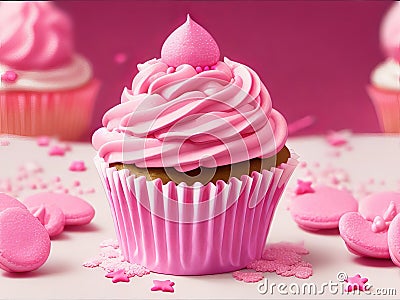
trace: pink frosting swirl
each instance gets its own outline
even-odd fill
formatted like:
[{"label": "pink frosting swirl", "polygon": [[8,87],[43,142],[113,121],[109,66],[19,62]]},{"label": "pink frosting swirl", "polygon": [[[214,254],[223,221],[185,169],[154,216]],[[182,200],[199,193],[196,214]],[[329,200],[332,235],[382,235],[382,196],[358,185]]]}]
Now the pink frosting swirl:
[{"label": "pink frosting swirl", "polygon": [[22,2],[2,2],[0,6],[0,39],[1,43],[0,52],[0,62],[13,68],[24,70],[41,70],[54,68],[69,62],[74,51],[72,24],[68,16],[61,11],[54,5],[48,2]]},{"label": "pink frosting swirl", "polygon": [[223,62],[218,62],[213,70],[197,73],[193,66],[186,64],[181,65],[172,73],[169,66],[160,60],[154,59],[138,66],[139,72],[133,81],[131,90],[125,88],[121,97],[121,103],[108,111],[103,118],[103,127],[94,133],[92,141],[100,156],[108,162],[122,162],[140,167],[173,167],[179,171],[188,171],[200,166],[213,167],[244,161],[256,157],[269,157],[275,154],[283,147],[287,137],[287,128],[286,121],[280,113],[273,109],[268,91],[255,72],[248,67],[225,58]]}]

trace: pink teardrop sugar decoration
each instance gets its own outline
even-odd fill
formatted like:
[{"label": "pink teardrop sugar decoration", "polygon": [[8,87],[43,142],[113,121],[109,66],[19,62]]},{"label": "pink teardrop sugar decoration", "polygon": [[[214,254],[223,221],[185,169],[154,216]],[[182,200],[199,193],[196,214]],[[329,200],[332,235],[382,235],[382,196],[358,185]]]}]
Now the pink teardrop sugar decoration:
[{"label": "pink teardrop sugar decoration", "polygon": [[207,66],[211,66],[217,63],[220,57],[220,53],[218,45],[209,33],[202,27],[194,21],[187,14],[187,21],[173,32],[165,41],[161,50],[161,60],[170,66],[175,67],[184,64],[188,64],[194,67],[199,66],[203,67]]}]

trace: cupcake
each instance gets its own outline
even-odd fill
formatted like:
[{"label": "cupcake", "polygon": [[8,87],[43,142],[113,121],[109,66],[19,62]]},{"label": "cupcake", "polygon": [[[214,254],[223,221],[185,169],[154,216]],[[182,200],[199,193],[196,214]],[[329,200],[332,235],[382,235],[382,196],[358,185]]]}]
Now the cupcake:
[{"label": "cupcake", "polygon": [[104,126],[96,131],[91,139],[97,152],[95,162],[108,198],[118,240],[125,259],[145,266],[155,272],[178,275],[195,275],[228,272],[243,268],[252,261],[261,257],[273,215],[279,199],[297,163],[296,155],[288,150],[285,145],[287,137],[287,125],[282,115],[273,108],[268,91],[255,72],[245,65],[225,58],[221,60],[219,47],[209,33],[188,16],[187,21],[167,38],[161,49],[161,58],[156,58],[139,65],[131,87],[123,90],[120,103],[105,113],[102,121]]},{"label": "cupcake", "polygon": [[0,2],[0,73],[1,77],[0,98],[0,133],[30,136],[47,135],[56,136],[62,139],[76,139],[86,132],[90,123],[93,106],[100,83],[93,77],[91,64],[82,56],[75,53],[74,49],[72,25],[70,18],[53,4],[49,2],[24,2]]},{"label": "cupcake", "polygon": [[382,21],[380,32],[380,39],[381,45],[387,57],[385,61],[381,63],[372,71],[370,79],[371,83],[367,88],[368,93],[374,105],[382,131],[388,133],[400,133],[400,2],[395,2]]}]

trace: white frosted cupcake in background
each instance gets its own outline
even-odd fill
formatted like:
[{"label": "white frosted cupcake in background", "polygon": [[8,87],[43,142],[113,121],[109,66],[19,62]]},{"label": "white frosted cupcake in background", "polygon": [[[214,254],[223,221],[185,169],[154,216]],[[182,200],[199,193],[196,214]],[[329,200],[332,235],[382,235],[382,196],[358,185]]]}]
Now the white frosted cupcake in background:
[{"label": "white frosted cupcake in background", "polygon": [[395,2],[382,21],[380,33],[380,39],[382,48],[387,56],[386,60],[378,65],[371,73],[371,83],[367,89],[375,108],[380,124],[382,131],[389,133],[400,133],[400,2]]},{"label": "white frosted cupcake in background", "polygon": [[62,139],[77,139],[89,129],[94,102],[99,88],[99,81],[93,78],[92,68],[90,64],[84,57],[75,53],[73,37],[73,27],[70,18],[55,5],[49,2],[0,2],[0,73],[1,77],[0,96],[0,133],[31,136],[44,135],[56,136]]}]

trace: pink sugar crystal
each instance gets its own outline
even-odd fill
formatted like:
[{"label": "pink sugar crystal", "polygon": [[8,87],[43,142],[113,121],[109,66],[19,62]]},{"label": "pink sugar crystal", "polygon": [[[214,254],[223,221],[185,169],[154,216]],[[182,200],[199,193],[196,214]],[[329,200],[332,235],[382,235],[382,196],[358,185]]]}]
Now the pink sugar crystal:
[{"label": "pink sugar crystal", "polygon": [[288,277],[291,276],[295,276],[298,278],[309,278],[312,274],[312,265],[302,259],[302,255],[306,255],[309,253],[303,244],[297,244],[285,242],[280,242],[282,243],[271,244],[267,246],[263,254],[262,259],[251,262],[246,268],[260,272],[275,272],[279,275]]},{"label": "pink sugar crystal", "polygon": [[260,281],[264,278],[263,273],[259,272],[249,272],[241,271],[237,271],[232,273],[233,278],[234,278],[239,281],[242,281],[248,283],[254,283]]}]

